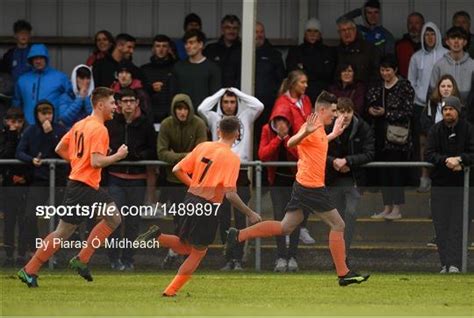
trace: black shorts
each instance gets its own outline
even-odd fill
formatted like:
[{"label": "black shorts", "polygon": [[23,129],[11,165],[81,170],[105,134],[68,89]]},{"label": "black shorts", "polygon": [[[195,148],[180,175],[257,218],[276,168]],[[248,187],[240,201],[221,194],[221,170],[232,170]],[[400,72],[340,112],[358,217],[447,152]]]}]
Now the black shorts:
[{"label": "black shorts", "polygon": [[[64,206],[77,206],[75,205],[92,207],[94,203],[110,203],[114,202],[107,192],[100,188],[97,190],[82,182],[73,180],[68,180],[67,184],[64,198],[63,203]],[[87,215],[66,215],[61,217],[62,220],[68,223],[77,225],[88,219],[90,217]]]},{"label": "black shorts", "polygon": [[327,212],[336,208],[326,187],[313,188],[309,188],[302,185],[295,181],[293,185],[292,191],[291,198],[286,207],[284,211],[294,211],[300,209],[305,213],[312,213],[316,212],[320,213]]},{"label": "black shorts", "polygon": [[[201,215],[199,216],[194,213],[190,215],[186,215],[180,218],[177,231],[179,237],[182,241],[192,245],[208,246],[214,242],[218,226],[218,216],[213,213],[209,216]],[[194,205],[199,204],[213,204],[213,203],[192,194],[188,192],[185,197],[184,202],[186,205],[190,204]]]}]

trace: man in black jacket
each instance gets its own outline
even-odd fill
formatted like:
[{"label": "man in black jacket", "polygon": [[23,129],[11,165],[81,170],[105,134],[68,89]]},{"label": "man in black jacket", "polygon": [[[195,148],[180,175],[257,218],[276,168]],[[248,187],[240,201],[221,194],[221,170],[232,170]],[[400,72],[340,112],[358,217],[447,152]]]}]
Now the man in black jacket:
[{"label": "man in black jacket", "polygon": [[173,66],[177,59],[172,55],[171,40],[168,36],[159,34],[154,38],[152,50],[153,54],[150,59],[150,62],[141,66],[141,69],[145,78],[145,88],[150,96],[151,98],[151,111],[153,115],[153,123],[160,123],[165,118],[169,116],[169,109],[171,102],[171,92],[174,91],[170,88],[171,83]]},{"label": "man in black jacket", "polygon": [[[130,161],[151,160],[156,159],[155,132],[153,126],[147,119],[141,110],[136,92],[130,89],[124,89],[120,92],[118,104],[121,113],[115,115],[114,119],[105,123],[109,133],[111,151],[115,152],[122,144],[128,145],[128,154],[124,161]],[[124,239],[134,241],[139,232],[140,215],[133,214],[129,208],[133,206],[139,207],[143,205],[145,200],[147,171],[145,166],[110,166],[108,170],[109,192],[122,213],[128,213],[122,215],[122,223],[124,227]],[[122,250],[116,248],[108,250],[112,269],[121,270],[134,270],[134,250],[127,248]],[[111,239],[121,237],[121,229],[119,226],[112,235]]]},{"label": "man in black jacket", "polygon": [[[442,108],[443,120],[434,125],[429,131],[425,159],[435,165],[431,172],[432,185],[431,196],[431,211],[436,234],[436,241],[441,264],[441,273],[458,273],[461,266],[462,258],[463,182],[464,177],[463,166],[471,166],[474,162],[474,127],[459,115],[461,111],[461,103],[457,97],[451,96],[444,99]],[[471,180],[473,174],[471,171]]]},{"label": "man in black jacket", "polygon": [[216,63],[220,68],[222,76],[222,87],[234,87],[240,89],[241,73],[241,41],[239,37],[241,23],[239,18],[234,15],[226,15],[221,21],[221,36],[218,42],[207,45],[203,53],[208,59]]},{"label": "man in black jacket", "polygon": [[[342,135],[341,135],[329,143],[328,156],[326,163],[326,183],[339,212],[341,213],[346,225],[344,235],[346,247],[346,251],[349,251],[354,231],[356,220],[356,209],[361,197],[360,186],[366,185],[366,179],[365,170],[360,166],[373,160],[375,153],[374,138],[372,130],[368,124],[354,114],[354,106],[351,99],[343,97],[338,99],[337,108],[338,116],[343,116],[345,129]],[[328,131],[332,132],[332,127],[328,127]]]}]

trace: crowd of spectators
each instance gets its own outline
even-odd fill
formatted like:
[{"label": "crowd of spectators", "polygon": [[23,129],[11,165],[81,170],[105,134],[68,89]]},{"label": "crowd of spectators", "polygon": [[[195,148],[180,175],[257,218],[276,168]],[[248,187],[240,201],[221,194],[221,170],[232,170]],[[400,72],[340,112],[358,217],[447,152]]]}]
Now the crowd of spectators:
[{"label": "crowd of spectators", "polygon": [[[1,166],[2,183],[12,203],[4,205],[6,265],[14,264],[14,246],[18,245],[17,262],[22,263],[27,252],[32,251],[32,240],[38,235],[33,206],[47,202],[48,195],[49,171],[42,159],[57,158],[54,149],[64,132],[92,112],[90,96],[95,86],[111,87],[116,93],[118,113],[107,125],[112,153],[121,143],[129,146],[128,161],[159,159],[174,165],[201,142],[218,139],[216,127],[223,116],[236,115],[241,123],[240,137],[232,148],[242,161],[297,161],[297,151],[287,147],[287,140],[299,130],[313,110],[313,106],[320,92],[328,91],[339,98],[337,113],[344,117],[347,127],[344,133],[329,145],[326,179],[346,221],[346,244],[349,249],[355,227],[356,207],[361,195],[360,186],[370,186],[382,190],[384,209],[374,213],[373,217],[390,220],[401,218],[404,201],[405,170],[398,168],[366,171],[359,166],[371,161],[395,161],[426,160],[442,166],[445,158],[447,168],[435,168],[433,182],[428,169],[420,170],[419,192],[428,192],[432,185],[459,185],[459,166],[473,163],[474,143],[471,126],[474,122],[474,34],[470,34],[471,18],[466,11],[456,12],[444,37],[436,24],[425,20],[421,13],[413,12],[407,16],[407,33],[398,41],[380,22],[380,2],[369,0],[362,7],[337,18],[336,25],[340,42],[332,48],[323,42],[323,27],[317,18],[306,21],[303,44],[289,48],[285,62],[282,53],[265,37],[265,26],[259,21],[256,25],[255,97],[240,91],[242,47],[240,36],[241,22],[237,15],[227,14],[221,20],[221,33],[217,41],[207,43],[200,16],[192,13],[185,17],[182,38],[174,40],[161,33],[153,38],[150,62],[137,67],[132,60],[137,39],[124,33],[113,36],[107,29],[96,32],[93,53],[74,68],[70,77],[50,66],[48,49],[44,44],[31,44],[32,25],[23,19],[15,22],[13,29],[16,45],[4,54],[0,64],[0,113],[1,117],[0,159],[20,159],[27,166]],[[147,201],[145,188],[162,188],[160,201],[183,202],[185,187],[167,168],[157,177],[155,168],[118,166],[109,168],[104,179],[118,205],[143,204]],[[275,219],[282,220],[296,169],[285,167],[268,167],[265,175],[269,186]],[[283,237],[277,238],[277,258],[275,271],[298,271],[296,256],[299,240],[313,242],[305,223],[289,237],[287,246]],[[233,218],[238,229],[246,227],[246,219],[236,212],[232,219],[230,206],[225,202],[221,208],[221,236],[223,243]],[[134,269],[133,250],[110,250],[109,255],[112,269]],[[451,243],[453,228],[445,229],[439,224],[459,221],[446,219],[439,207],[433,211],[437,233],[444,250]],[[242,167],[238,180],[239,195],[246,203],[250,200],[251,172]],[[134,239],[138,233],[139,221],[129,217],[113,235]],[[242,270],[243,245],[238,245],[232,254],[226,256],[224,270]],[[451,266],[459,267],[458,255],[450,256],[443,252],[442,261],[445,271]],[[462,125],[442,125],[453,111]],[[177,255],[170,251],[164,264],[173,264]],[[64,183],[66,171],[59,171],[57,185]],[[14,244],[16,223],[19,229],[18,244]],[[360,16],[363,23],[357,24],[353,19]],[[443,194],[435,196],[443,202]]]}]

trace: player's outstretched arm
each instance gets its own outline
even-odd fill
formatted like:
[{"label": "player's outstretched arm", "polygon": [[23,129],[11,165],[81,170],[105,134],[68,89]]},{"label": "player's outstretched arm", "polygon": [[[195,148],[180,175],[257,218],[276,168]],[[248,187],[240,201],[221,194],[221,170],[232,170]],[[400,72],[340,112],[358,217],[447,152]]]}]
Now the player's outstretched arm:
[{"label": "player's outstretched arm", "polygon": [[322,123],[318,120],[318,116],[316,113],[312,113],[307,119],[306,123],[301,127],[297,134],[296,134],[289,139],[288,142],[287,146],[290,148],[296,147],[302,140],[322,126]]},{"label": "player's outstretched arm", "polygon": [[189,187],[191,184],[192,179],[191,179],[187,173],[182,170],[179,164],[177,164],[173,167],[172,171],[179,180],[184,184]]},{"label": "player's outstretched arm", "polygon": [[115,154],[108,156],[98,153],[92,153],[91,160],[91,166],[94,168],[103,168],[108,166],[114,163],[127,157],[128,153],[128,148],[126,145],[122,144],[119,148]]},{"label": "player's outstretched arm", "polygon": [[248,207],[241,199],[237,193],[237,192],[233,191],[232,192],[228,192],[225,194],[226,198],[231,204],[231,205],[249,218],[249,222],[252,224],[262,221],[261,216]]}]

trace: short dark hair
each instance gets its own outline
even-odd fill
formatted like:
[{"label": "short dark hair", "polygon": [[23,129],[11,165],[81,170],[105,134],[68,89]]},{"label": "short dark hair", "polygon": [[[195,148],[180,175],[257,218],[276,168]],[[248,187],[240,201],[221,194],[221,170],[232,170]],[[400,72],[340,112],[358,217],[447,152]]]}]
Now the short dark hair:
[{"label": "short dark hair", "polygon": [[454,26],[449,29],[448,30],[446,33],[446,38],[462,38],[466,40],[468,40],[468,34],[462,27],[458,27]]},{"label": "short dark hair", "polygon": [[198,14],[193,13],[189,13],[185,18],[184,20],[183,29],[186,30],[188,24],[193,22],[198,23],[200,27],[202,27],[202,23],[201,19]]},{"label": "short dark hair", "polygon": [[241,131],[240,130],[240,123],[239,119],[235,116],[224,116],[222,120],[220,121],[219,126],[219,130],[225,135],[229,135],[235,132]]},{"label": "short dark hair", "polygon": [[225,23],[226,22],[228,22],[232,24],[234,23],[238,23],[240,27],[241,23],[240,19],[237,16],[232,14],[228,14],[223,17],[221,21],[221,25]]},{"label": "short dark hair", "polygon": [[183,37],[183,41],[186,42],[190,39],[194,37],[196,37],[198,41],[204,43],[206,40],[205,34],[202,31],[198,30],[190,30],[185,33]]},{"label": "short dark hair", "polygon": [[467,19],[468,19],[469,22],[471,22],[471,17],[468,12],[464,11],[465,10],[461,10],[454,13],[452,20],[453,20],[459,17],[463,17]]},{"label": "short dark hair", "polygon": [[130,88],[124,88],[122,89],[121,89],[117,96],[119,98],[117,99],[122,99],[124,97],[133,97],[137,99],[138,99],[138,97],[136,91]]},{"label": "short dark hair", "polygon": [[153,42],[165,42],[170,43],[171,41],[171,39],[167,36],[163,34],[159,34],[154,37]]},{"label": "short dark hair", "polygon": [[394,54],[388,54],[384,56],[383,56],[380,61],[379,66],[380,67],[396,69],[398,69],[398,63],[397,59]]},{"label": "short dark hair", "polygon": [[95,107],[99,101],[111,97],[109,96],[114,96],[114,92],[112,89],[105,87],[98,87],[94,89],[91,95],[91,100],[93,107]]},{"label": "short dark hair", "polygon": [[328,92],[328,91],[323,90],[317,98],[316,102],[315,104],[316,108],[323,107],[327,107],[331,105],[332,104],[337,104],[338,100],[336,96],[336,95],[333,94]]},{"label": "short dark hair", "polygon": [[226,90],[222,96],[221,97],[220,101],[222,102],[222,101],[225,95],[226,96],[231,97],[235,97],[237,100],[237,95],[233,92],[229,90]]},{"label": "short dark hair", "polygon": [[82,66],[76,70],[76,77],[81,78],[91,78],[92,76],[91,71],[88,67]]},{"label": "short dark hair", "polygon": [[369,0],[365,2],[364,7],[365,8],[367,7],[380,9],[381,5],[380,7],[380,2],[377,0]]},{"label": "short dark hair", "polygon": [[98,52],[98,49],[96,45],[98,35],[102,34],[105,35],[105,36],[111,44],[111,48],[113,48],[115,44],[115,40],[112,34],[107,30],[101,30],[97,32],[96,31],[94,38],[95,52]]},{"label": "short dark hair", "polygon": [[24,20],[17,20],[13,25],[13,32],[16,33],[23,31],[27,31],[30,32],[32,31],[32,27],[30,23],[28,21]]},{"label": "short dark hair", "polygon": [[354,104],[353,102],[350,98],[346,97],[339,97],[337,100],[337,110],[343,112],[349,112],[354,111]]},{"label": "short dark hair", "polygon": [[15,107],[10,107],[7,111],[5,115],[5,119],[14,119],[12,120],[19,119],[24,119],[24,114],[21,108]]},{"label": "short dark hair", "polygon": [[418,17],[423,20],[424,23],[425,19],[422,13],[418,12],[415,11],[415,12],[410,13],[408,16],[408,18],[414,16]]},{"label": "short dark hair", "polygon": [[354,73],[354,83],[355,81],[357,72],[356,70],[356,66],[354,63],[348,62],[342,62],[338,64],[335,71],[335,80],[338,82],[342,81],[341,80],[341,76],[342,72],[351,67]]},{"label": "short dark hair", "polygon": [[116,36],[115,41],[116,43],[123,42],[136,42],[136,38],[129,34],[125,33],[121,33]]}]

